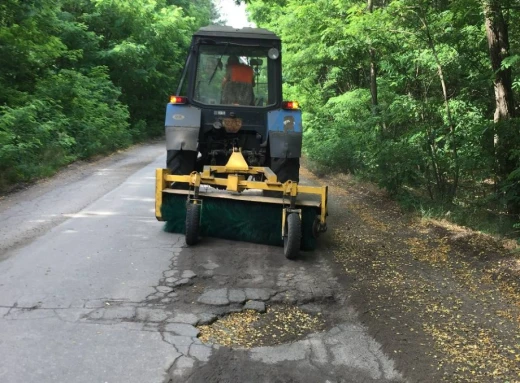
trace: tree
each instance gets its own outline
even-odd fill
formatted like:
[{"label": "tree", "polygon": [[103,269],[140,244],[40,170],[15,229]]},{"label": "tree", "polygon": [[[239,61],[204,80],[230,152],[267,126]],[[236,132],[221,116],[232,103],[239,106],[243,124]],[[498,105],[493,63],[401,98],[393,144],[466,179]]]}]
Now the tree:
[{"label": "tree", "polygon": [[486,33],[492,70],[494,74],[494,84],[496,108],[493,121],[497,122],[511,119],[514,115],[514,100],[512,86],[512,67],[503,65],[506,60],[510,57],[510,48],[508,26],[503,14],[501,0],[486,0],[484,3],[484,12]]},{"label": "tree", "polygon": [[192,33],[218,16],[211,0],[182,1],[178,0],[4,0],[0,5],[0,190],[12,183],[29,180],[52,173],[56,168],[73,160],[111,151],[141,139],[163,134],[164,108],[170,94],[177,84]]},{"label": "tree", "polygon": [[516,152],[516,148],[520,140],[519,124],[514,120],[515,114],[515,106],[512,85],[512,67],[507,63],[511,61],[509,34],[509,26],[504,15],[503,2],[499,0],[485,0],[484,5],[484,11],[485,25],[491,68],[494,74],[493,78],[495,101],[494,121],[495,125],[495,137],[494,141],[496,165],[495,170],[500,188],[504,191],[508,212],[514,214],[520,214],[520,188],[518,184],[520,178],[517,174],[520,166],[519,156]]}]

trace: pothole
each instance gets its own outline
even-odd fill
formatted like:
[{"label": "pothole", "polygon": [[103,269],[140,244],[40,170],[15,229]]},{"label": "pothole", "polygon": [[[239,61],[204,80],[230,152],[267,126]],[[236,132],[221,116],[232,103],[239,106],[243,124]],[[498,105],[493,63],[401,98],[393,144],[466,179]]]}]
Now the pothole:
[{"label": "pothole", "polygon": [[266,313],[262,314],[253,310],[245,310],[241,312],[228,314],[209,325],[197,326],[200,331],[199,338],[202,342],[222,345],[232,347],[249,348],[263,346],[271,346],[290,342],[304,338],[308,334],[325,330],[325,321],[322,317],[321,313],[313,314],[308,313],[295,306],[279,305],[267,307]]}]

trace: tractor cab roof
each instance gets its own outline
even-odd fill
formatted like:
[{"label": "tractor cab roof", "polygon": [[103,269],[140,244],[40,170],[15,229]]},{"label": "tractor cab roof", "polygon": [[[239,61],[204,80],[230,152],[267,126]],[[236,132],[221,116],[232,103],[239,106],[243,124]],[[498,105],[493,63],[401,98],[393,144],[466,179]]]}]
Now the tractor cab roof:
[{"label": "tractor cab roof", "polygon": [[200,28],[193,36],[208,37],[215,37],[251,39],[276,40],[280,40],[280,38],[274,33],[268,30],[260,28],[244,28],[238,29],[227,26],[212,25]]}]

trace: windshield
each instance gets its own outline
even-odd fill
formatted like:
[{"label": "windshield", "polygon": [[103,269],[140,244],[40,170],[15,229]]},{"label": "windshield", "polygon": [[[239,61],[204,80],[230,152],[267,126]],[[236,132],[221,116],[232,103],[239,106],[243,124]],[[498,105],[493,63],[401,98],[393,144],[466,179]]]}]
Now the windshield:
[{"label": "windshield", "polygon": [[202,45],[199,50],[198,62],[195,81],[194,100],[203,104],[216,105],[234,105],[258,107],[264,107],[275,103],[274,92],[270,92],[269,82],[275,76],[271,74],[274,64],[267,56],[268,48],[260,47],[251,47],[231,45]]}]

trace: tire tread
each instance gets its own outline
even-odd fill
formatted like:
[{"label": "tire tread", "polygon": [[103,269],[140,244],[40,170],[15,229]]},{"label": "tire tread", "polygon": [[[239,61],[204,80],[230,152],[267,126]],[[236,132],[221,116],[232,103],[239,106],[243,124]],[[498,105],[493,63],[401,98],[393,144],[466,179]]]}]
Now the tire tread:
[{"label": "tire tread", "polygon": [[199,237],[200,221],[200,216],[201,206],[202,205],[188,202],[186,207],[185,238],[186,243],[189,247],[195,245],[198,241]]},{"label": "tire tread", "polygon": [[301,220],[299,214],[295,213],[291,213],[287,215],[287,235],[284,239],[284,254],[287,259],[295,259],[298,257],[300,248],[302,235],[301,230]]}]

